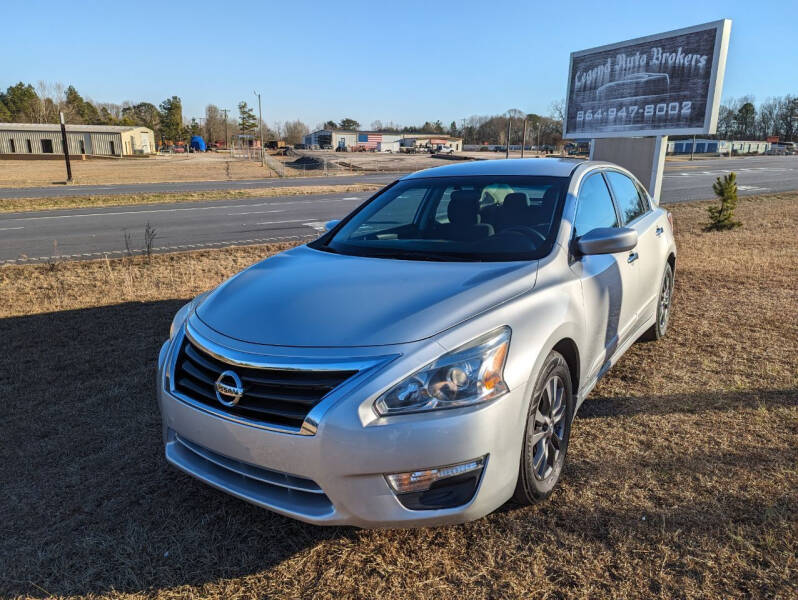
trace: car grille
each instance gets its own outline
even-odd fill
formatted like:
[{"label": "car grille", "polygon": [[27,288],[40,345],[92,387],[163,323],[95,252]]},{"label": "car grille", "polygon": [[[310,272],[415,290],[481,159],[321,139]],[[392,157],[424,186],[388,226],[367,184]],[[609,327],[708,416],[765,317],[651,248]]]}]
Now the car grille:
[{"label": "car grille", "polygon": [[[338,371],[243,367],[230,365],[215,358],[202,350],[186,338],[183,343],[177,361],[174,380],[174,387],[176,391],[199,403],[204,404],[214,409],[262,423],[299,428],[310,411],[327,394],[357,372],[352,370]],[[234,371],[240,378],[244,391],[236,406],[226,406],[217,400],[215,384],[221,373],[228,370]]]}]

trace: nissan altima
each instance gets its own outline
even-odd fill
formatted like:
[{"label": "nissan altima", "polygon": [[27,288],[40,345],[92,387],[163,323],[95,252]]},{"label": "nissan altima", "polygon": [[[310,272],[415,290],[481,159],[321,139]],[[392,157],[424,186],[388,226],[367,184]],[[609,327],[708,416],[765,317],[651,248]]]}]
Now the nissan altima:
[{"label": "nissan altima", "polygon": [[632,174],[615,164],[567,159],[519,159],[454,164],[410,174],[384,188],[316,240],[260,261],[179,309],[161,351],[157,376],[166,458],[175,467],[220,490],[280,514],[316,524],[370,527],[403,527],[456,523],[482,517],[512,498],[524,504],[547,499],[562,474],[575,413],[601,377],[639,337],[656,340],[667,333],[677,258],[670,213],[658,206]]}]

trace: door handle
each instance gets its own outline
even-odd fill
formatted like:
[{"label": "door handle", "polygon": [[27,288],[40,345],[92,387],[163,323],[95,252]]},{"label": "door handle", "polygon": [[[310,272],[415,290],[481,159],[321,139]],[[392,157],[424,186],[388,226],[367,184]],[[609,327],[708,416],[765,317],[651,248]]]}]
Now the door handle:
[{"label": "door handle", "polygon": [[638,252],[634,251],[632,251],[628,256],[627,262],[631,264],[639,258],[639,256]]},{"label": "door handle", "polygon": [[658,226],[655,231],[657,237],[661,236],[664,231],[664,229],[662,226]]}]

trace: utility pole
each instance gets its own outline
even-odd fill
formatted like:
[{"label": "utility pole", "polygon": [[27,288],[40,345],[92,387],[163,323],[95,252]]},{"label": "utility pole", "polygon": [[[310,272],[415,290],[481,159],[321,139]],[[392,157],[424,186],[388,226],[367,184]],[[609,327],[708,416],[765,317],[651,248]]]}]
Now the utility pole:
[{"label": "utility pole", "polygon": [[220,111],[224,113],[225,129],[225,147],[228,148],[229,146],[228,124],[228,109],[220,109],[222,110]]},{"label": "utility pole", "polygon": [[692,142],[690,155],[690,159],[692,162],[695,146],[695,142],[696,138],[694,134],[692,137]]},{"label": "utility pole", "polygon": [[524,153],[526,141],[527,129],[527,120],[528,119],[524,118],[523,126],[523,130],[521,150],[521,158],[524,158]]},{"label": "utility pole", "polygon": [[259,119],[259,127],[260,147],[261,167],[265,166],[264,146],[263,137],[263,126],[261,106],[261,94],[257,92],[252,92],[258,97]]},{"label": "utility pole", "polygon": [[510,142],[511,128],[511,119],[509,116],[508,118],[507,132],[506,149],[506,154],[504,158],[509,159]]},{"label": "utility pole", "polygon": [[66,168],[67,174],[67,183],[72,183],[72,176],[67,137],[66,132],[65,125],[65,121],[63,112],[60,112],[60,121],[62,140],[63,151],[65,159]]},{"label": "utility pole", "polygon": [[537,131],[537,140],[536,145],[538,153],[540,152],[540,133],[541,125],[540,120],[538,120]]}]

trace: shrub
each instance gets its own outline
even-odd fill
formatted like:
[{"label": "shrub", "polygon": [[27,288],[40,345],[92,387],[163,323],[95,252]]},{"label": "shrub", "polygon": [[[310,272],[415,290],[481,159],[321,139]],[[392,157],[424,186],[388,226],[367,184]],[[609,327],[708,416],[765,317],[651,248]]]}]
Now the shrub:
[{"label": "shrub", "polygon": [[712,206],[708,207],[710,221],[705,230],[724,230],[733,229],[742,225],[740,221],[734,220],[734,211],[737,205],[737,194],[736,173],[731,172],[722,178],[718,177],[716,181],[713,185],[713,190],[720,201],[720,206]]}]

